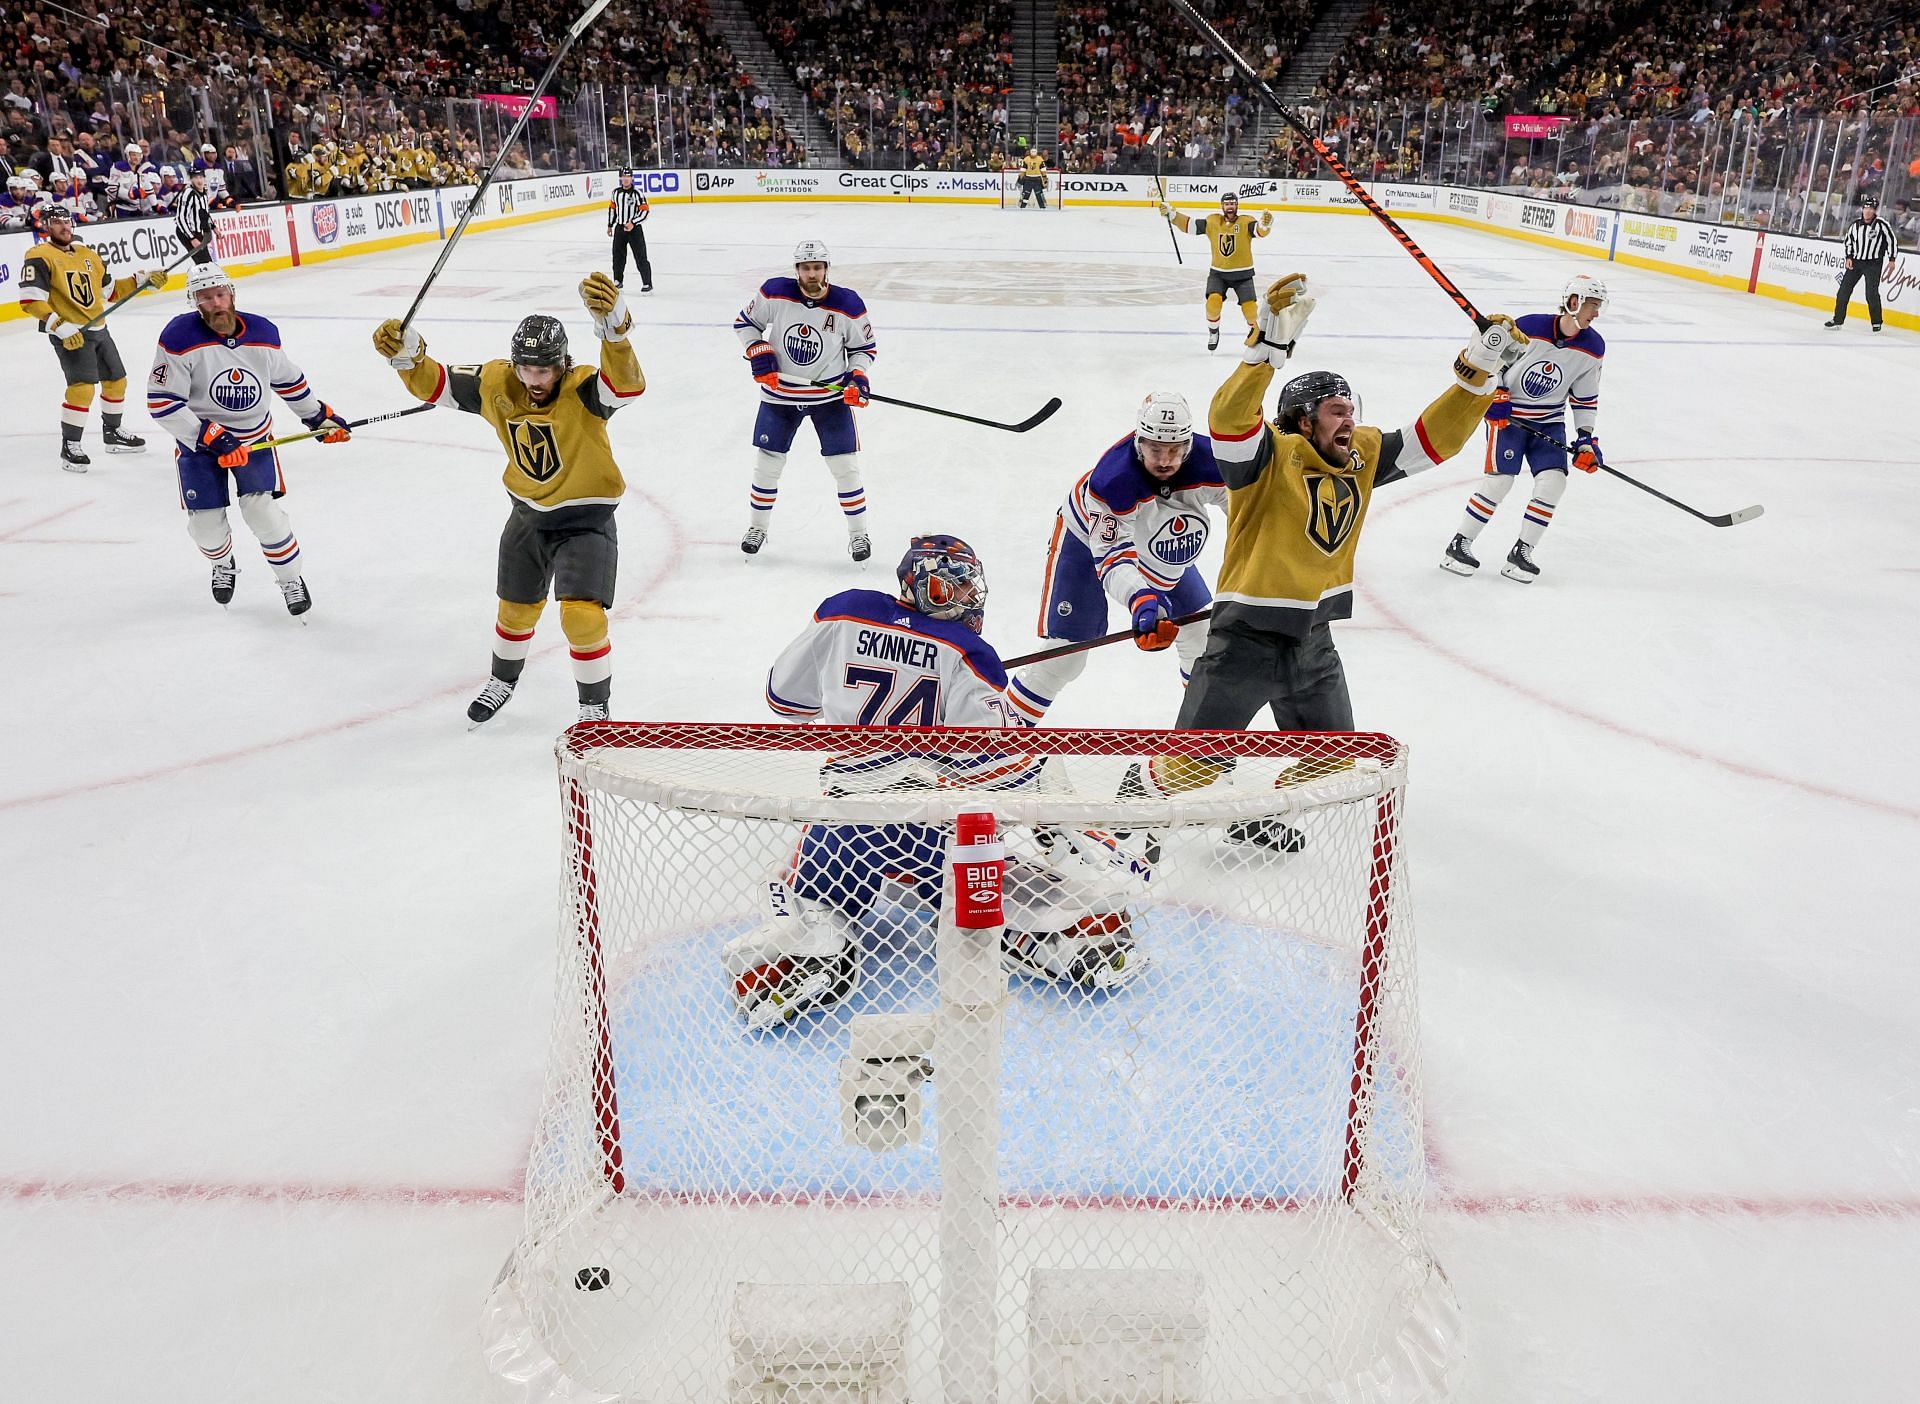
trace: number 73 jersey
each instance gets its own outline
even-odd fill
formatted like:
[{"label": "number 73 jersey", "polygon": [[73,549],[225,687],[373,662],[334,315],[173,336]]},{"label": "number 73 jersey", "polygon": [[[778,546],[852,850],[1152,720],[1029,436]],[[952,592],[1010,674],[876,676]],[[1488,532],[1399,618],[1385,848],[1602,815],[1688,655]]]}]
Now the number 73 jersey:
[{"label": "number 73 jersey", "polygon": [[823,600],[808,627],[780,654],[769,673],[766,696],[770,709],[785,717],[846,725],[943,725],[1008,727],[1020,725],[1005,696],[1006,672],[993,648],[959,621],[932,618],[876,590],[850,590]]}]

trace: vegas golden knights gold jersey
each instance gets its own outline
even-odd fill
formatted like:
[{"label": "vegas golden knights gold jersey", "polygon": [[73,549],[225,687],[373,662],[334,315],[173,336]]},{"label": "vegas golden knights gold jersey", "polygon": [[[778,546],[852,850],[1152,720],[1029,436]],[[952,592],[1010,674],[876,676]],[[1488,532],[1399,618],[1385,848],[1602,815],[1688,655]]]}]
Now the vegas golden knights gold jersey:
[{"label": "vegas golden knights gold jersey", "polygon": [[37,304],[45,303],[64,323],[83,324],[100,315],[110,303],[131,294],[138,281],[132,277],[110,278],[100,253],[76,239],[65,250],[47,240],[31,246],[23,258],[18,298],[30,313],[41,318],[47,314]]},{"label": "vegas golden knights gold jersey", "polygon": [[1222,272],[1247,272],[1254,268],[1252,239],[1263,236],[1258,217],[1242,214],[1230,219],[1216,212],[1195,220],[1183,213],[1175,213],[1174,222],[1180,230],[1204,235],[1211,242],[1212,270]]}]

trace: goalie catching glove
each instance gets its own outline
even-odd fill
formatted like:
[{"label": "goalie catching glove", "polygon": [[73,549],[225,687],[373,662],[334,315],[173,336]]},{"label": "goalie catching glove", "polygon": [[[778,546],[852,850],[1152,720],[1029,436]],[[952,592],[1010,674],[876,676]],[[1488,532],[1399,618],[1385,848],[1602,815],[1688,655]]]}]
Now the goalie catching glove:
[{"label": "goalie catching glove", "polygon": [[413,369],[425,357],[425,343],[420,333],[410,327],[403,328],[399,319],[388,319],[379,325],[373,334],[373,344],[377,352],[387,359],[389,365],[397,370],[405,371]]},{"label": "goalie catching glove", "polygon": [[1499,374],[1519,360],[1530,343],[1528,337],[1518,329],[1511,317],[1499,313],[1491,318],[1459,354],[1454,365],[1454,374],[1461,387],[1476,395],[1490,394],[1497,383]]},{"label": "goalie catching glove", "polygon": [[1278,369],[1284,367],[1302,330],[1317,304],[1310,294],[1306,274],[1292,273],[1275,280],[1257,302],[1257,324],[1248,332],[1241,358],[1248,365],[1268,363]]},{"label": "goalie catching glove", "polygon": [[609,341],[625,339],[632,326],[632,316],[619,289],[606,274],[596,271],[582,280],[579,290],[583,304],[592,316],[595,332],[600,339]]}]

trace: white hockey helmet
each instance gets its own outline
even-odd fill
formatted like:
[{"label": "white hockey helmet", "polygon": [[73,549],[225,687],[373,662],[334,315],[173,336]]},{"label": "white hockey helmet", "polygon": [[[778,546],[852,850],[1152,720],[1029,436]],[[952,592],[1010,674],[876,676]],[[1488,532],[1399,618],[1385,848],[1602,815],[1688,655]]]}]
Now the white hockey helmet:
[{"label": "white hockey helmet", "polygon": [[831,263],[828,249],[823,241],[810,239],[799,242],[794,248],[793,263],[797,265],[808,262]]},{"label": "white hockey helmet", "polygon": [[1589,274],[1582,273],[1572,276],[1564,286],[1560,302],[1560,311],[1569,313],[1588,299],[1596,299],[1604,310],[1609,299],[1608,288],[1604,281]]},{"label": "white hockey helmet", "polygon": [[1135,437],[1137,442],[1177,443],[1190,444],[1193,437],[1193,415],[1188,402],[1181,393],[1170,391],[1156,391],[1146,395],[1139,408]]},{"label": "white hockey helmet", "polygon": [[37,191],[41,186],[41,180],[37,171],[31,168],[24,168],[18,172],[17,180],[24,188]]},{"label": "white hockey helmet", "polygon": [[189,301],[197,307],[198,296],[203,291],[224,288],[231,293],[235,292],[235,286],[230,276],[215,262],[195,266],[188,275],[186,289]]}]

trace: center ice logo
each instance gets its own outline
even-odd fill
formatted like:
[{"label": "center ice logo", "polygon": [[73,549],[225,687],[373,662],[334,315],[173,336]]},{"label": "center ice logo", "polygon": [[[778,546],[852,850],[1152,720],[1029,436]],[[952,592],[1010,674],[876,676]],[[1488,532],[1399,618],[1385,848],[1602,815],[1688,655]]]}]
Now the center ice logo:
[{"label": "center ice logo", "polygon": [[796,324],[788,330],[784,338],[784,349],[789,360],[799,366],[807,366],[819,359],[823,350],[823,343],[820,333],[808,324]]},{"label": "center ice logo", "polygon": [[236,366],[220,372],[213,382],[210,393],[215,403],[230,413],[246,412],[258,407],[264,396],[260,383],[250,370]]},{"label": "center ice logo", "polygon": [[1557,363],[1547,360],[1542,360],[1529,367],[1522,377],[1520,391],[1529,399],[1540,399],[1546,397],[1559,387],[1562,381],[1562,372]]},{"label": "center ice logo", "polygon": [[1183,513],[1167,519],[1154,533],[1149,542],[1149,549],[1154,557],[1172,566],[1183,567],[1191,563],[1202,551],[1208,538],[1208,524],[1205,515],[1200,513]]}]

